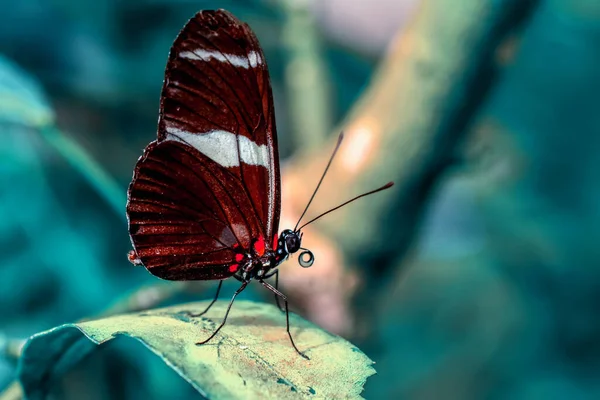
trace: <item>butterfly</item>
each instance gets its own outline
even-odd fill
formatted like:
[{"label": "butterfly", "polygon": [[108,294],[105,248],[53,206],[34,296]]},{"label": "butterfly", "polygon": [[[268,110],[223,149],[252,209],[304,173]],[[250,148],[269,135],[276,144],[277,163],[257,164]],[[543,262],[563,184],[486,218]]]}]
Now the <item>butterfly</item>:
[{"label": "butterfly", "polygon": [[[281,205],[279,160],[272,91],[265,57],[257,39],[250,27],[225,10],[210,11],[206,10],[198,13],[188,21],[175,40],[168,58],[160,101],[157,139],[149,144],[136,164],[128,192],[127,212],[129,232],[133,248],[129,255],[130,262],[143,266],[153,275],[166,280],[220,280],[214,299],[200,315],[206,313],[218,298],[223,280],[232,277],[242,282],[230,302],[223,321],[209,338],[196,344],[203,344],[211,340],[224,325],[234,300],[255,279],[275,294],[278,306],[280,298],[285,305],[287,332],[292,345],[299,355],[309,358],[296,347],[290,331],[288,302],[286,296],[278,290],[278,266],[292,254],[302,250],[298,262],[304,267],[311,267],[315,258],[310,251],[301,247],[303,226],[278,232]],[[360,197],[390,187],[390,183],[383,187],[350,200],[346,204]],[[342,139],[342,134],[329,162],[329,166]],[[265,280],[275,276],[275,287]]]}]

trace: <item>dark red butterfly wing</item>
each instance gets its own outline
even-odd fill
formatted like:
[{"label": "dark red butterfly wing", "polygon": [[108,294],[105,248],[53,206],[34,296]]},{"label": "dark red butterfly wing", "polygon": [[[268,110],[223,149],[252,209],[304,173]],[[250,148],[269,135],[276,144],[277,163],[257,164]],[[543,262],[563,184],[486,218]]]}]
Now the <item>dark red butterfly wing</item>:
[{"label": "dark red butterfly wing", "polygon": [[[219,161],[226,165],[245,182],[245,186],[251,197],[253,209],[263,224],[262,231],[269,238],[278,230],[280,203],[280,183],[277,140],[270,80],[264,55],[256,37],[249,27],[224,10],[200,12],[188,22],[175,41],[169,56],[162,94],[158,136],[159,140],[180,138],[184,140],[192,135],[205,135],[209,132],[231,133],[236,136],[221,135],[224,146],[238,146],[240,151],[230,150],[229,155],[221,154]],[[258,161],[247,149],[252,143],[260,148]],[[239,158],[239,165],[228,159],[228,155]],[[219,145],[219,140],[213,140],[214,145]]]},{"label": "dark red butterfly wing", "polygon": [[150,144],[136,166],[129,192],[127,209],[131,239],[137,255],[145,267],[154,274],[165,279],[220,279],[233,275],[229,267],[234,261],[234,245],[248,250],[253,241],[263,236],[268,244],[278,228],[280,207],[280,181],[272,94],[264,56],[256,38],[250,28],[225,11],[202,11],[188,22],[176,39],[169,55],[162,94],[157,142]]}]

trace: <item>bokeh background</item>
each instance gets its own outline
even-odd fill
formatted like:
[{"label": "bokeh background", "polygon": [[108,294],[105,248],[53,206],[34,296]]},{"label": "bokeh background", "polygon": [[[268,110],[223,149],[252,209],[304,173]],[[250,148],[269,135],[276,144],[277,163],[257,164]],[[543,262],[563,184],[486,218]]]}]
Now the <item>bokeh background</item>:
[{"label": "bokeh background", "polygon": [[[125,192],[138,156],[155,135],[159,95],[168,50],[179,29],[199,9],[226,8],[251,25],[264,48],[271,72],[284,173],[283,224],[294,219],[308,197],[338,130],[347,130],[347,150],[328,179],[313,212],[363,190],[394,179],[395,188],[316,224],[305,235],[318,260],[312,270],[302,270],[293,261],[282,269],[283,291],[291,294],[296,312],[353,341],[375,361],[378,374],[368,380],[364,396],[375,399],[599,399],[600,387],[600,2],[593,0],[346,0],[148,1],[1,0],[0,5],[0,356],[0,390],[13,382],[20,340],[55,325],[106,313],[212,297],[215,284],[172,284],[159,282],[144,270],[130,265],[125,256],[130,247],[125,218]],[[93,355],[56,385],[55,397],[73,399],[153,399],[198,397],[191,387],[141,346],[120,342]],[[256,286],[243,294],[248,299],[272,301]]]}]

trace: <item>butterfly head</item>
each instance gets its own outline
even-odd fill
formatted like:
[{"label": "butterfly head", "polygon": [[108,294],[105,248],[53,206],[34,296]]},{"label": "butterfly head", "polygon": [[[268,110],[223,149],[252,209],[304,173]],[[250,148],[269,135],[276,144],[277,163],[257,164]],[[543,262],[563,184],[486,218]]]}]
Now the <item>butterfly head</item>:
[{"label": "butterfly head", "polygon": [[295,253],[299,250],[301,245],[302,235],[300,232],[296,232],[290,229],[287,229],[281,232],[280,241],[283,245],[286,253],[291,254]]},{"label": "butterfly head", "polygon": [[297,252],[302,249],[303,251],[301,252],[298,260],[300,265],[305,268],[311,267],[314,262],[314,255],[308,250],[301,247],[302,235],[303,235],[301,231],[296,231],[289,229],[287,229],[281,232],[279,244],[283,248],[282,250],[287,254],[292,254]]}]

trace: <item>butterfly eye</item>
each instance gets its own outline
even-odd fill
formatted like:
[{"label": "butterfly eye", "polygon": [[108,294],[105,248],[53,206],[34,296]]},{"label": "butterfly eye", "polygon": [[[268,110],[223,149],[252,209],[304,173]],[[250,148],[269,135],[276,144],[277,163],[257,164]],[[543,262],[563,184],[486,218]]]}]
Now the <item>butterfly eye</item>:
[{"label": "butterfly eye", "polygon": [[314,262],[314,256],[312,252],[308,250],[306,250],[301,253],[300,254],[298,260],[299,264],[304,268],[308,268],[312,266]]},{"label": "butterfly eye", "polygon": [[297,234],[293,233],[285,237],[286,246],[288,253],[294,253],[298,251],[300,247],[300,242],[301,242]]}]

